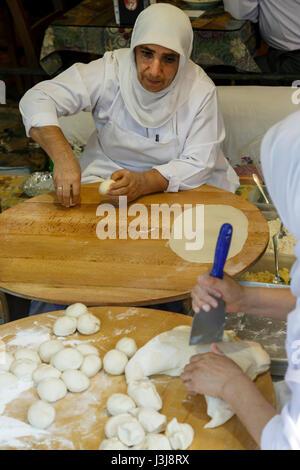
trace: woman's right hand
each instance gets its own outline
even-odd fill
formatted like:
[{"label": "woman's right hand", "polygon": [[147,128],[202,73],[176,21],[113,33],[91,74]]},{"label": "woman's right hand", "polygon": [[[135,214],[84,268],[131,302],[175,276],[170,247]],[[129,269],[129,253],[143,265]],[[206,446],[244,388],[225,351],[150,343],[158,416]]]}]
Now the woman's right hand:
[{"label": "woman's right hand", "polygon": [[66,207],[74,206],[80,203],[80,193],[81,171],[77,158],[73,155],[73,157],[68,156],[69,158],[62,160],[58,161],[54,163],[53,178],[57,199],[59,203]]},{"label": "woman's right hand", "polygon": [[197,283],[194,287],[191,293],[192,303],[192,307],[195,313],[199,313],[200,309],[203,309],[208,312],[213,307],[217,307],[217,303],[215,297],[222,298],[226,304],[226,311],[232,313],[242,311],[244,296],[244,288],[230,276],[224,273],[223,279],[221,279],[210,276],[209,271],[198,277]]}]

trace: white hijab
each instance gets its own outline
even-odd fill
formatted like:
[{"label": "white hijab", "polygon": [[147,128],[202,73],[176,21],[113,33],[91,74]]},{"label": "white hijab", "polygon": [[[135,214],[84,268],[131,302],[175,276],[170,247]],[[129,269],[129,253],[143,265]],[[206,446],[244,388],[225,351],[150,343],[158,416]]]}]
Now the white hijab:
[{"label": "white hijab", "polygon": [[[300,298],[300,111],[292,114],[271,128],[266,135],[262,143],[261,152],[261,160],[264,177],[271,197],[278,211],[280,217],[286,227],[295,237],[297,241],[294,252],[297,259],[293,266],[291,273],[291,290],[294,295]],[[297,305],[300,304],[300,299],[298,299]]]},{"label": "white hijab", "polygon": [[[182,10],[169,4],[160,3],[151,5],[140,13],[135,23],[132,34],[130,49],[119,49],[114,52],[118,67],[117,73],[119,81],[121,94],[129,114],[142,126],[148,128],[157,128],[165,124],[176,112],[179,107],[188,99],[193,88],[197,77],[203,74],[202,69],[189,60],[193,43],[193,32],[189,18]],[[180,59],[177,73],[171,84],[165,89],[156,93],[147,91],[140,83],[137,76],[134,48],[143,44],[155,44],[172,50],[180,54]]]}]

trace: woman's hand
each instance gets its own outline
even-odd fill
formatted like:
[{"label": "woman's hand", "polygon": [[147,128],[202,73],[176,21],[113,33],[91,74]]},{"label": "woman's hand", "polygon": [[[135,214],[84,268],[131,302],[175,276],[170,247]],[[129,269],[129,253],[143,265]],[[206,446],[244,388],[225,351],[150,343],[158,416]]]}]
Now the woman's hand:
[{"label": "woman's hand", "polygon": [[192,307],[195,313],[199,313],[201,308],[208,312],[211,307],[217,307],[217,303],[215,297],[222,298],[226,304],[226,311],[232,313],[237,312],[242,310],[245,294],[243,286],[241,285],[228,275],[224,273],[223,279],[220,279],[210,276],[209,271],[198,277],[197,283],[194,287],[191,293],[192,303]]},{"label": "woman's hand", "polygon": [[81,171],[78,161],[75,156],[73,158],[69,156],[69,158],[65,160],[61,160],[55,163],[54,162],[53,178],[57,199],[59,203],[66,207],[74,206],[80,203],[80,193]]},{"label": "woman's hand", "polygon": [[221,351],[216,344],[211,344],[211,352],[203,354],[198,354],[190,358],[190,363],[186,365],[181,376],[184,385],[188,392],[194,395],[197,394],[205,394],[226,400],[226,391],[227,385],[233,386],[231,385],[238,379],[245,376],[241,368]]}]

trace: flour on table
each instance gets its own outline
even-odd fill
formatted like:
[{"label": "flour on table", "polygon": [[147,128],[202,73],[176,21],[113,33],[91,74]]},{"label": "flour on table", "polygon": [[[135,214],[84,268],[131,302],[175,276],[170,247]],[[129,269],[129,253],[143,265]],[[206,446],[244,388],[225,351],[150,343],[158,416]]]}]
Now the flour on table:
[{"label": "flour on table", "polygon": [[[136,353],[129,361],[125,369],[126,380],[128,384],[156,374],[163,374],[171,376],[180,376],[186,364],[188,364],[191,356],[208,352],[210,349],[210,344],[189,346],[189,341],[191,326],[183,325],[163,333],[153,338],[141,348]],[[225,355],[229,357],[240,366],[245,373],[253,380],[260,374],[269,369],[270,363],[270,357],[258,343],[247,341],[234,341],[232,333],[225,338],[218,345]],[[235,414],[231,407],[221,399],[209,396],[205,396],[207,404],[207,414],[213,419],[204,427],[215,427],[223,424]]]}]

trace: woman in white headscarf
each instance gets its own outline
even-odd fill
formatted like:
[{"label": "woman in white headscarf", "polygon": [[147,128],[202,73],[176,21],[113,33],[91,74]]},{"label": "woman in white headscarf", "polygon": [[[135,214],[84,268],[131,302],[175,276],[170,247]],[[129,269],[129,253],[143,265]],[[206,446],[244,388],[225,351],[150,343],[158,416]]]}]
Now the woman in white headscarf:
[{"label": "woman in white headscarf", "polygon": [[277,319],[287,320],[287,331],[286,348],[288,360],[288,367],[284,381],[277,388],[283,398],[276,410],[265,400],[256,387],[243,373],[236,364],[222,354],[215,344],[211,347],[212,352],[200,357],[194,356],[182,375],[182,379],[189,392],[209,394],[222,398],[229,403],[258,444],[265,450],[300,450],[300,135],[299,131],[300,121],[300,111],[291,115],[270,129],[263,140],[261,151],[262,168],[269,193],[286,228],[296,237],[297,241],[294,252],[297,259],[291,270],[291,289],[273,289],[242,286],[225,274],[223,281],[210,277],[208,273],[200,277],[192,293],[193,307],[197,314],[202,307],[208,312],[211,306],[215,306],[215,301],[212,296],[222,297],[226,303],[227,311],[232,313],[240,311]]},{"label": "woman in white headscarf", "polygon": [[[169,4],[154,4],[144,10],[138,17],[133,30],[130,49],[122,49],[106,53],[102,58],[87,64],[76,64],[52,80],[39,83],[25,94],[20,103],[20,108],[27,133],[43,147],[54,163],[54,179],[58,200],[67,207],[79,203],[80,183],[99,182],[103,177],[115,180],[107,195],[114,200],[123,194],[130,201],[148,193],[191,189],[206,183],[234,192],[238,185],[238,178],[222,153],[220,145],[225,136],[223,123],[218,106],[215,86],[200,67],[190,60],[193,41],[193,32],[189,18],[182,10]],[[82,110],[92,112],[96,129],[89,139],[79,165],[59,127],[58,117],[75,114]]]}]

